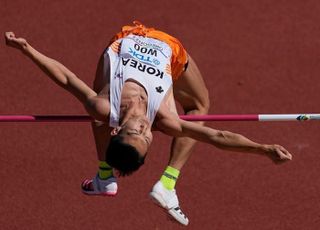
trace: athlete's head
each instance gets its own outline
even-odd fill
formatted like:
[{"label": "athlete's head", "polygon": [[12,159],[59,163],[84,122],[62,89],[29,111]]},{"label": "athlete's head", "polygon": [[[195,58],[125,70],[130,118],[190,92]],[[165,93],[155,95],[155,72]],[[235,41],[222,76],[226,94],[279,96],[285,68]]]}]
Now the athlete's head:
[{"label": "athlete's head", "polygon": [[118,170],[121,177],[122,176],[129,175],[140,168],[141,165],[143,165],[148,149],[150,146],[152,141],[151,124],[146,118],[142,117],[133,117],[128,120],[120,126],[112,130],[111,135],[112,135],[106,154],[106,160],[108,164]]}]

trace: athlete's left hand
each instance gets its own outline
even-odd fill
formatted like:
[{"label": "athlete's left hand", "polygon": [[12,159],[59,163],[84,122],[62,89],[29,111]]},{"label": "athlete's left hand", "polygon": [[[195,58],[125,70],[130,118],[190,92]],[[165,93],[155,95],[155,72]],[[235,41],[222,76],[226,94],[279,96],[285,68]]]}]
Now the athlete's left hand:
[{"label": "athlete's left hand", "polygon": [[264,146],[265,150],[266,153],[269,158],[275,163],[281,163],[285,162],[289,160],[292,160],[292,156],[291,153],[282,146],[278,145],[274,144],[276,145],[266,145]]}]

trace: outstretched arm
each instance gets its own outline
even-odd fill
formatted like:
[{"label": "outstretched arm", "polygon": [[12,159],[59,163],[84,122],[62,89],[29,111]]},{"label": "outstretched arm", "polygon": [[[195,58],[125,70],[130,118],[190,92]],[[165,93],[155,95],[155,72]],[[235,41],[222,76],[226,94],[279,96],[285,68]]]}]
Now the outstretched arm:
[{"label": "outstretched arm", "polygon": [[57,61],[44,55],[31,46],[24,38],[17,38],[13,32],[6,32],[5,34],[6,44],[23,52],[27,56],[43,71],[57,84],[75,96],[84,106],[88,113],[97,119],[100,120],[106,119],[109,111],[108,109],[109,105],[102,105],[101,100],[97,97],[97,93],[88,86],[66,67]]},{"label": "outstretched arm", "polygon": [[185,136],[190,137],[199,141],[211,144],[221,149],[232,150],[230,151],[248,152],[266,155],[276,162],[284,160],[291,160],[292,156],[285,148],[279,145],[274,145],[260,144],[253,141],[247,138],[242,135],[234,133],[227,131],[222,131],[213,129],[208,127],[204,127],[198,124],[182,120],[176,115],[167,111],[166,112],[162,111],[156,124],[158,129],[164,133],[173,136],[178,137]]}]

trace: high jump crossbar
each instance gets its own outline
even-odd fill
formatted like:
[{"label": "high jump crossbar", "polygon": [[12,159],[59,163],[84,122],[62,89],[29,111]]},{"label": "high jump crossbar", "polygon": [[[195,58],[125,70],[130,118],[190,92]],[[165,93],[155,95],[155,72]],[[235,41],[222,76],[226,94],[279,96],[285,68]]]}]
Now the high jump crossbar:
[{"label": "high jump crossbar", "polygon": [[[311,113],[307,114],[301,113],[303,114],[229,114],[195,115],[178,115],[181,119],[189,121],[299,121],[316,120],[320,120],[320,114]],[[88,115],[0,115],[0,122],[89,122],[95,120]]]}]

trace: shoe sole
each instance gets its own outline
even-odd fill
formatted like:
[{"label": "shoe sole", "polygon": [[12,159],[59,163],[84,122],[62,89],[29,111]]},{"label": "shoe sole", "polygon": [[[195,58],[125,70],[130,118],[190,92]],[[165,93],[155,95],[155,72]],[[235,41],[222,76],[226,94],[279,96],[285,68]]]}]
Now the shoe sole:
[{"label": "shoe sole", "polygon": [[164,200],[163,200],[162,196],[157,193],[153,192],[150,192],[149,196],[156,205],[160,207],[164,210],[165,210],[167,215],[176,221],[185,226],[187,226],[189,222],[189,220],[182,217],[181,216],[180,214],[176,213],[177,212],[173,209],[168,209],[167,205],[166,205]]},{"label": "shoe sole", "polygon": [[113,192],[101,192],[95,191],[85,190],[84,187],[85,184],[90,183],[92,184],[93,183],[92,180],[86,180],[82,182],[81,189],[82,193],[89,196],[115,196],[117,193],[117,191]]},{"label": "shoe sole", "polygon": [[82,191],[83,194],[89,196],[108,196],[113,197],[117,195],[117,191],[116,193],[94,193],[96,192],[91,193],[86,191]]}]

